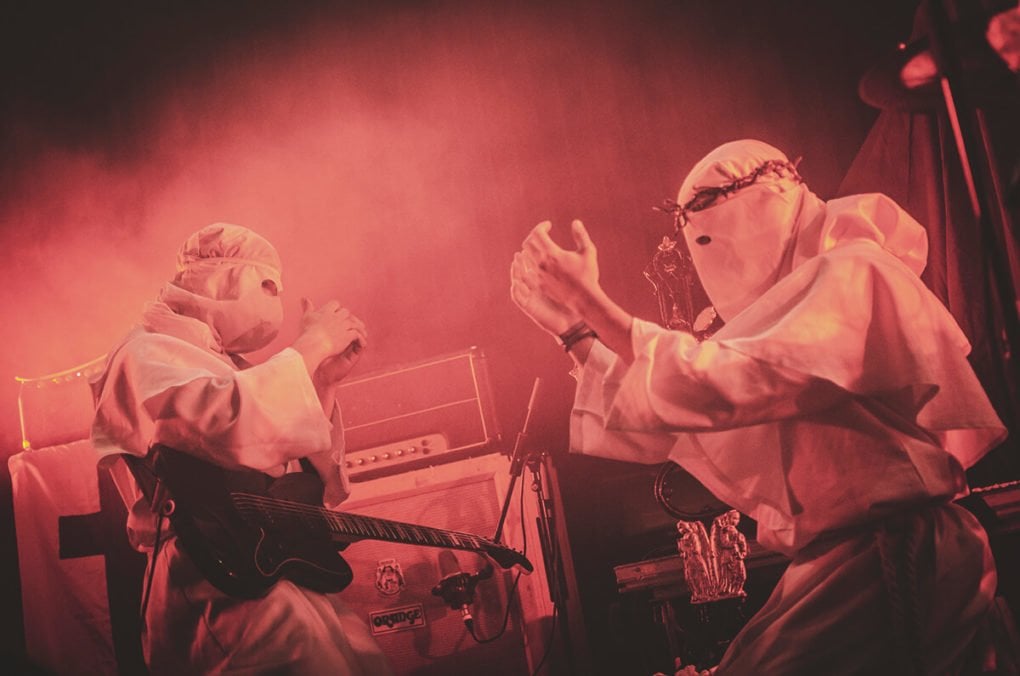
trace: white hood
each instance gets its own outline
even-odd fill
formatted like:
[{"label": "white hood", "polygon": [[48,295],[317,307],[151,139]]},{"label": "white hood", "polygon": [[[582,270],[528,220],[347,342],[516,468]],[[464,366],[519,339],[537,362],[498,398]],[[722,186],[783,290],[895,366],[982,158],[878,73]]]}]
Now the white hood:
[{"label": "white hood", "polygon": [[[200,320],[209,326],[219,350],[228,354],[242,354],[265,347],[275,338],[282,323],[282,304],[277,294],[282,290],[280,258],[269,242],[249,229],[236,225],[217,223],[203,228],[188,238],[178,252],[177,273],[173,281],[164,287],[158,299],[175,313]],[[267,293],[262,285],[270,281],[276,293]]]}]

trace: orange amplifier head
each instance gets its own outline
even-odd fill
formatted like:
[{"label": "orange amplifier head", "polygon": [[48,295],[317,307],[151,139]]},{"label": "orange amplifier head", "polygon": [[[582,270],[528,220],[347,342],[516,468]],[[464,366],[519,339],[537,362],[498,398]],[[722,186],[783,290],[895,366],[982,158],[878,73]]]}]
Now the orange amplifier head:
[{"label": "orange amplifier head", "polygon": [[473,348],[382,371],[371,373],[341,384],[336,391],[345,430],[347,465],[352,480],[359,481],[500,450],[501,434],[496,419],[484,355],[478,347]]}]

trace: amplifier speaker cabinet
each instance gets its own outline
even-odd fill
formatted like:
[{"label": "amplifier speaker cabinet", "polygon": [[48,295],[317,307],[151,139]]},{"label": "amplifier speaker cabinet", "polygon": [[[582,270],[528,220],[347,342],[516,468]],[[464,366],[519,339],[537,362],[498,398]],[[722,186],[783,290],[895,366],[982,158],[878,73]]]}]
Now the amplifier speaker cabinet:
[{"label": "amplifier speaker cabinet", "polygon": [[501,437],[493,405],[485,357],[479,347],[472,348],[383,371],[374,372],[341,384],[336,395],[341,407],[345,433],[348,470],[353,481],[363,481],[453,460],[497,451]]},{"label": "amplifier speaker cabinet", "polygon": [[[460,611],[451,608],[431,591],[450,569],[449,558],[443,571],[438,557],[452,551],[461,571],[474,572],[482,569],[488,560],[472,552],[367,540],[353,543],[341,553],[354,570],[354,582],[339,594],[339,599],[359,613],[393,663],[398,674],[420,676],[492,675],[516,676],[532,673],[544,656],[554,615],[536,525],[537,506],[525,476],[517,485],[517,491],[523,488],[525,513],[522,526],[519,495],[515,492],[500,541],[525,553],[535,572],[521,575],[516,592],[512,591],[517,569],[504,570],[495,564],[492,576],[478,583],[471,608],[477,634],[482,640],[498,634],[509,606],[509,620],[501,638],[479,645],[468,632]],[[490,454],[358,483],[351,498],[342,505],[342,511],[493,537],[509,481],[509,461],[504,455]],[[558,658],[555,650],[545,664],[554,674]]]}]

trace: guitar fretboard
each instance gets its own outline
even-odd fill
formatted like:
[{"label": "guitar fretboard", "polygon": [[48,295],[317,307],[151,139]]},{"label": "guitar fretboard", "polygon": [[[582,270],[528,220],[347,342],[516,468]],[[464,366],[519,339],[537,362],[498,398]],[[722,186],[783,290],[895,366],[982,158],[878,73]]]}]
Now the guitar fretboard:
[{"label": "guitar fretboard", "polygon": [[277,527],[290,528],[306,528],[314,524],[324,525],[338,542],[351,542],[364,539],[370,539],[425,546],[457,549],[469,551],[488,552],[493,548],[507,549],[491,541],[473,534],[424,526],[343,512],[337,512],[305,504],[248,493],[232,493],[233,501],[238,510],[250,517],[257,515],[257,521],[274,523]]}]

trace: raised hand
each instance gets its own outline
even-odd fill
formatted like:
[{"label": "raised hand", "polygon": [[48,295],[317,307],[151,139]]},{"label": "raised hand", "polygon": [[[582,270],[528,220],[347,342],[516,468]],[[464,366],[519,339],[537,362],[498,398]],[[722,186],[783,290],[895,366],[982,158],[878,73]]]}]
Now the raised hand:
[{"label": "raised hand", "polygon": [[352,343],[342,352],[327,358],[320,364],[313,375],[314,380],[319,384],[328,385],[335,384],[347,376],[360,358],[366,341],[363,337]]},{"label": "raised hand", "polygon": [[[580,220],[574,220],[570,227],[575,246],[573,250],[563,249],[550,238],[551,223],[547,221],[536,225],[524,241],[522,251],[516,256],[512,272],[511,294],[514,301],[532,320],[549,332],[558,335],[579,321],[584,321],[596,334],[599,341],[627,363],[634,358],[630,335],[633,317],[606,295],[599,283],[599,273],[596,248]],[[586,357],[571,352],[573,356],[582,360]]]},{"label": "raised hand", "polygon": [[519,309],[541,328],[554,336],[558,336],[579,321],[579,315],[546,296],[538,290],[537,269],[531,259],[521,251],[514,255],[511,267],[511,299]]},{"label": "raised hand", "polygon": [[293,346],[304,358],[308,369],[318,384],[331,384],[346,376],[367,344],[367,336],[364,323],[336,301],[332,299],[316,309],[309,300],[303,298],[301,302],[303,314],[300,323],[300,333]]},{"label": "raised hand", "polygon": [[535,271],[531,278],[533,282],[530,288],[537,291],[553,305],[565,308],[575,315],[583,316],[585,304],[600,294],[597,251],[581,221],[575,219],[571,225],[571,232],[576,248],[572,250],[564,249],[554,242],[550,236],[552,225],[548,220],[535,226],[524,241],[522,253],[528,263]]},{"label": "raised hand", "polygon": [[329,355],[336,355],[345,351],[353,343],[366,339],[364,323],[345,308],[341,307],[337,300],[329,300],[316,310],[308,298],[301,299],[303,313],[300,324],[301,334],[313,334],[327,346]]}]

